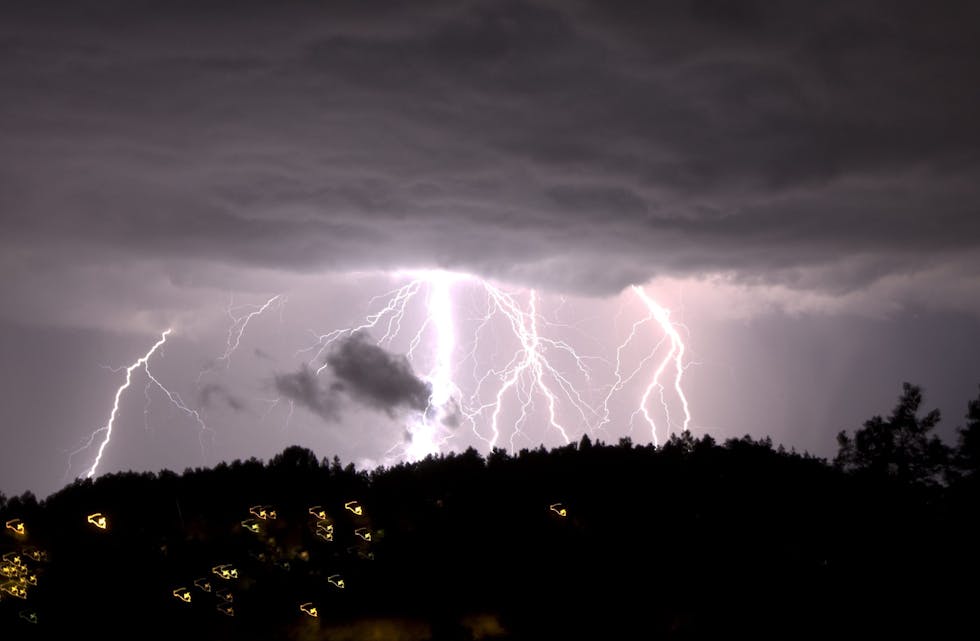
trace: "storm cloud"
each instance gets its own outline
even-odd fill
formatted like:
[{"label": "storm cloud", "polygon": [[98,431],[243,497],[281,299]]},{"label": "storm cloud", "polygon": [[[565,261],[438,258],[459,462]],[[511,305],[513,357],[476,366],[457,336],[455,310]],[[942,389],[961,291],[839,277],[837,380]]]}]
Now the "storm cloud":
[{"label": "storm cloud", "polygon": [[331,385],[325,385],[308,365],[303,364],[298,372],[278,375],[274,376],[274,388],[285,398],[296,403],[329,422],[335,422],[341,419],[341,400],[339,396],[339,389]]},{"label": "storm cloud", "polygon": [[703,0],[664,4],[587,0],[371,2],[125,2],[83,0],[71,3],[6,2],[0,35],[0,80],[15,99],[0,103],[0,208],[7,269],[53,260],[51,269],[120,260],[196,261],[301,272],[440,266],[568,291],[607,294],[657,275],[728,274],[732,279],[831,292],[854,291],[886,278],[950,267],[954,280],[980,276],[980,122],[975,115],[980,99],[980,5],[962,0],[931,7],[919,2],[723,2]]},{"label": "storm cloud", "polygon": [[346,392],[354,399],[370,407],[382,410],[393,416],[398,409],[407,409],[421,412],[426,410],[431,392],[429,385],[415,374],[411,365],[404,355],[390,353],[372,341],[367,332],[355,332],[350,336],[340,340],[326,358],[326,363],[337,380],[336,388]]},{"label": "storm cloud", "polygon": [[369,408],[382,411],[393,418],[402,410],[425,412],[431,391],[427,383],[415,375],[412,366],[404,355],[390,353],[373,342],[369,334],[361,331],[342,338],[333,345],[325,360],[326,370],[319,375],[308,365],[303,364],[298,372],[274,376],[274,386],[277,392],[327,421],[334,422],[340,420],[343,406],[348,400]]}]

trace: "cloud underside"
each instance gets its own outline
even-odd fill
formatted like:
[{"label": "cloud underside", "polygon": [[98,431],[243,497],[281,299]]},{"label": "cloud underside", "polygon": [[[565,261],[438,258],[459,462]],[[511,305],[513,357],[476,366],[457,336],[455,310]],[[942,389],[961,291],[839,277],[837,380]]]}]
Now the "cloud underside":
[{"label": "cloud underside", "polygon": [[975,2],[949,2],[938,8],[915,2],[737,3],[702,1],[662,5],[598,1],[371,3],[210,3],[206,4],[86,2],[67,4],[57,22],[29,2],[10,9],[0,27],[0,81],[17,100],[0,101],[0,244],[70,267],[80,261],[197,260],[304,272],[438,266],[583,293],[610,293],[652,276],[727,273],[740,280],[827,291],[851,291],[891,276],[951,265],[963,279],[980,275],[979,119],[980,13]]},{"label": "cloud underside", "polygon": [[340,420],[344,407],[351,401],[363,407],[384,412],[392,418],[401,412],[425,412],[431,391],[429,385],[416,375],[405,356],[391,353],[376,344],[366,332],[356,332],[337,341],[331,348],[325,359],[325,372],[321,375],[305,364],[296,372],[274,376],[274,387],[279,394],[307,409],[327,421],[335,422]]}]

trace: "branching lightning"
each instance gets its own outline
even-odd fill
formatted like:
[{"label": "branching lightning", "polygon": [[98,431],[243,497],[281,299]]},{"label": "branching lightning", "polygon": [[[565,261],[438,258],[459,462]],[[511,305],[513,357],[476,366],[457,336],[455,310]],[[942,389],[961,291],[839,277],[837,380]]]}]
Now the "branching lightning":
[{"label": "branching lightning", "polygon": [[[536,391],[545,401],[549,426],[559,433],[565,444],[570,443],[568,431],[558,418],[558,399],[548,380],[552,382],[586,423],[595,412],[584,400],[569,378],[548,360],[548,349],[561,351],[571,356],[578,369],[588,381],[590,374],[583,357],[565,342],[544,337],[539,334],[538,294],[530,290],[527,312],[522,308],[516,298],[486,281],[480,280],[481,284],[489,296],[490,310],[482,322],[488,322],[493,315],[499,313],[506,319],[513,334],[519,340],[520,348],[501,370],[489,370],[479,380],[465,415],[475,434],[491,448],[496,447],[500,437],[502,412],[508,395],[513,394],[517,401],[519,415],[514,423],[510,441],[512,449],[516,447],[515,438],[521,434],[532,410]],[[479,402],[483,384],[489,379],[497,379],[501,383],[490,402]],[[489,436],[481,435],[478,426],[478,419],[489,413]]]},{"label": "branching lightning", "polygon": [[[316,361],[333,342],[363,330],[380,330],[379,345],[389,345],[399,335],[413,300],[425,291],[424,316],[405,353],[414,362],[426,335],[433,334],[431,365],[422,376],[431,387],[428,408],[406,426],[411,442],[391,448],[412,461],[438,451],[454,437],[450,426],[462,420],[488,448],[497,447],[505,434],[511,449],[516,449],[520,437],[534,444],[535,440],[526,430],[540,400],[548,427],[566,444],[572,441],[571,430],[577,425],[582,432],[598,429],[609,422],[609,401],[655,357],[651,352],[629,375],[623,375],[620,356],[642,324],[654,319],[663,330],[673,349],[656,373],[650,390],[655,389],[670,357],[681,364],[684,352],[681,337],[669,320],[668,314],[647,297],[644,301],[649,311],[648,316],[634,324],[631,336],[617,351],[616,382],[608,391],[599,410],[587,400],[594,387],[590,360],[606,361],[599,357],[582,354],[566,341],[542,334],[542,327],[566,327],[547,322],[539,310],[540,297],[534,289],[522,294],[512,293],[482,278],[441,271],[407,272],[412,281],[371,300],[384,302],[381,309],[365,317],[364,322],[316,336],[316,344],[297,353],[312,352]],[[464,282],[477,287],[485,296],[485,308],[477,318],[472,345],[460,361],[453,360],[458,341],[452,294],[453,285]],[[501,366],[488,365],[481,371],[479,354],[484,331],[493,324],[505,326],[517,345],[512,355]],[[473,360],[473,391],[464,397],[455,377],[466,360]],[[685,404],[685,430],[689,417],[679,375],[675,385]],[[563,370],[554,359],[560,356],[571,364],[571,370]],[[645,409],[649,390],[639,405]],[[326,367],[325,363],[316,370],[318,374]]]},{"label": "branching lightning", "polygon": [[665,335],[651,353],[650,358],[655,353],[664,340],[669,340],[670,347],[667,353],[660,361],[655,370],[654,375],[645,389],[638,408],[631,417],[631,422],[639,412],[650,427],[653,444],[658,444],[655,422],[649,410],[649,400],[655,388],[657,389],[668,427],[671,426],[670,411],[664,396],[664,388],[660,378],[672,361],[674,368],[674,390],[682,405],[684,416],[681,430],[688,431],[691,418],[689,404],[682,386],[682,379],[685,368],[683,360],[686,348],[677,328],[671,321],[669,311],[650,298],[643,288],[635,285],[630,288],[642,301],[650,313],[647,318],[657,322]]},{"label": "branching lightning", "polygon": [[83,445],[69,454],[65,478],[69,476],[73,457],[91,447],[100,433],[104,435],[98,447],[95,459],[85,474],[86,478],[91,478],[96,475],[106,448],[111,440],[114,426],[120,411],[120,403],[124,392],[131,386],[133,374],[138,368],[142,368],[147,378],[144,393],[146,400],[144,407],[144,425],[148,428],[148,416],[151,399],[149,392],[152,385],[162,392],[172,405],[193,419],[200,428],[199,438],[202,456],[206,458],[205,451],[204,435],[211,432],[200,412],[189,407],[178,393],[174,392],[162,383],[150,370],[149,360],[166,342],[173,330],[169,328],[161,334],[158,341],[142,356],[123,370],[115,371],[125,371],[125,381],[116,391],[107,423],[93,432]]},{"label": "branching lightning", "polygon": [[[540,310],[545,301],[536,290],[509,290],[476,276],[437,270],[394,273],[408,282],[368,301],[377,309],[352,326],[314,334],[313,344],[294,353],[308,360],[319,377],[328,366],[325,356],[332,344],[363,331],[373,332],[379,345],[391,350],[396,339],[430,391],[425,409],[404,415],[406,439],[389,448],[386,459],[417,460],[442,451],[460,435],[461,426],[492,450],[504,440],[512,451],[522,444],[539,444],[550,434],[567,445],[583,433],[604,432],[611,422],[614,397],[638,395],[628,425],[641,421],[649,427],[651,442],[658,445],[658,422],[662,428],[688,430],[692,419],[683,383],[686,347],[678,325],[670,319],[670,311],[654,301],[640,285],[629,288],[643,306],[644,315],[633,321],[628,334],[616,348],[614,361],[579,351],[565,338],[570,331],[583,332],[579,327],[551,320]],[[121,401],[139,367],[146,373],[144,423],[149,428],[150,388],[158,388],[171,404],[199,425],[202,456],[205,450],[204,434],[211,432],[200,411],[193,408],[154,375],[148,363],[163,346],[173,330],[167,329],[145,354],[124,369],[126,378],[116,391],[107,422],[69,455],[67,477],[73,457],[99,443],[95,458],[84,475],[89,478],[96,475],[118,419]],[[279,293],[259,305],[230,305],[225,309],[230,321],[222,354],[198,375],[198,379],[223,364],[226,370],[251,321],[271,309],[283,310],[286,299]],[[455,296],[462,290],[477,294],[475,316],[457,317],[461,310]],[[683,417],[678,423],[671,415],[671,401],[678,400]],[[647,326],[656,329],[653,347],[641,337]],[[272,398],[262,419],[283,399]],[[561,297],[551,319],[568,303]],[[400,339],[404,327],[413,327],[414,333]],[[287,425],[296,406],[290,398]],[[546,431],[531,432],[537,421]]]},{"label": "branching lightning", "polygon": [[[230,358],[239,347],[243,336],[252,319],[262,314],[275,305],[281,312],[286,302],[286,297],[278,293],[260,306],[256,305],[242,305],[236,306],[230,303],[225,312],[231,320],[227,333],[225,350],[221,356],[217,357],[211,365],[200,372],[198,376],[199,383],[203,376],[210,371],[214,370],[221,363],[227,368],[230,362]],[[250,310],[246,313],[241,313],[245,310]]]},{"label": "branching lightning", "polygon": [[68,468],[66,472],[66,478],[70,471],[72,458],[77,454],[91,447],[99,434],[104,432],[104,437],[99,445],[95,459],[86,474],[86,478],[92,478],[96,473],[105,449],[111,439],[114,424],[119,412],[120,401],[124,391],[131,385],[133,371],[138,368],[146,366],[150,357],[165,343],[172,330],[168,327],[161,335],[158,341],[142,356],[125,369],[125,381],[117,390],[115,394],[112,408],[107,423],[94,432],[83,446],[70,453],[68,460]]}]

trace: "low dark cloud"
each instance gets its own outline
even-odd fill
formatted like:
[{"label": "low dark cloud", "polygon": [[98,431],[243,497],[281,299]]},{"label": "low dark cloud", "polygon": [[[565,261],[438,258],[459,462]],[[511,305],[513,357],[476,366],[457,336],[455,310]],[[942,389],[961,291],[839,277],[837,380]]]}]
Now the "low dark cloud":
[{"label": "low dark cloud", "polygon": [[243,400],[234,395],[225,387],[217,383],[209,383],[204,385],[199,389],[197,394],[198,406],[205,408],[214,407],[215,403],[219,402],[236,411],[241,411],[245,409],[245,404]]},{"label": "low dark cloud", "polygon": [[975,116],[980,99],[980,4],[963,0],[933,4],[909,1],[743,2],[692,0],[667,4],[584,0],[381,2],[190,2],[79,0],[55,14],[35,3],[8,3],[0,29],[0,81],[16,99],[0,103],[0,235],[3,245],[20,247],[20,263],[40,255],[66,270],[83,260],[184,259],[302,271],[441,266],[584,292],[608,293],[652,275],[724,272],[742,279],[839,292],[867,287],[883,275],[920,272],[946,263],[966,280],[980,275],[980,120]]},{"label": "low dark cloud", "polygon": [[339,396],[340,390],[335,386],[324,384],[310,367],[304,364],[298,372],[274,376],[274,387],[281,395],[305,408],[329,422],[337,422],[340,418],[341,400]]},{"label": "low dark cloud", "polygon": [[426,411],[431,390],[427,383],[415,375],[412,366],[404,355],[390,353],[372,341],[370,335],[365,332],[356,332],[349,337],[340,340],[326,358],[326,362],[337,381],[337,387],[360,403],[393,415],[400,409]]},{"label": "low dark cloud", "polygon": [[425,412],[431,391],[429,385],[415,374],[405,355],[391,353],[376,344],[367,332],[356,332],[337,341],[332,347],[325,360],[326,369],[319,375],[305,363],[298,372],[274,376],[274,388],[283,396],[316,414],[325,420],[333,422],[340,420],[343,406],[349,401],[371,409],[382,411],[393,418],[401,411]]}]

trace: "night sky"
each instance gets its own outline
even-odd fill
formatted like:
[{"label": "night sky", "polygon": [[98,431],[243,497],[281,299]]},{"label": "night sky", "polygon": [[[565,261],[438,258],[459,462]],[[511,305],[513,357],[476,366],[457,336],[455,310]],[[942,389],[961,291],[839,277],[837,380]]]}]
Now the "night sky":
[{"label": "night sky", "polygon": [[[136,369],[99,472],[202,466],[236,458],[267,458],[294,442],[362,466],[392,462],[414,416],[425,411],[435,340],[429,325],[409,359],[413,335],[425,326],[425,290],[407,311],[401,334],[379,346],[380,330],[348,336],[313,360],[316,335],[359,324],[385,303],[374,298],[412,281],[404,270],[439,270],[472,276],[453,281],[454,378],[467,398],[486,367],[499,368],[519,347],[500,317],[479,329],[488,304],[478,276],[529,304],[534,289],[543,336],[575,346],[592,372],[587,380],[565,354],[552,354],[594,410],[613,384],[615,353],[645,311],[628,286],[641,284],[682,329],[692,433],[724,439],[749,433],[825,457],[835,453],[834,435],[892,407],[905,380],[924,386],[926,405],[943,410],[942,436],[951,438],[980,382],[980,11],[977,2],[619,2],[610,0],[454,1],[0,0],[0,492],[48,494],[87,470],[94,450],[67,457],[106,421],[125,367],[145,353],[169,326],[174,332],[150,361],[151,373],[209,426],[176,407]],[[650,442],[650,430],[633,416],[650,368],[612,396],[610,422],[595,437]],[[511,439],[515,407],[502,409],[503,448],[563,444],[544,416],[546,399],[535,395],[525,434]],[[235,353],[222,360],[232,316],[254,310],[277,294],[281,301],[252,319]],[[445,421],[449,450],[488,445],[456,418]],[[648,325],[622,355],[636,366],[662,336]],[[563,403],[558,416],[574,441],[594,425]],[[668,391],[659,438],[680,428],[678,401]]]}]

